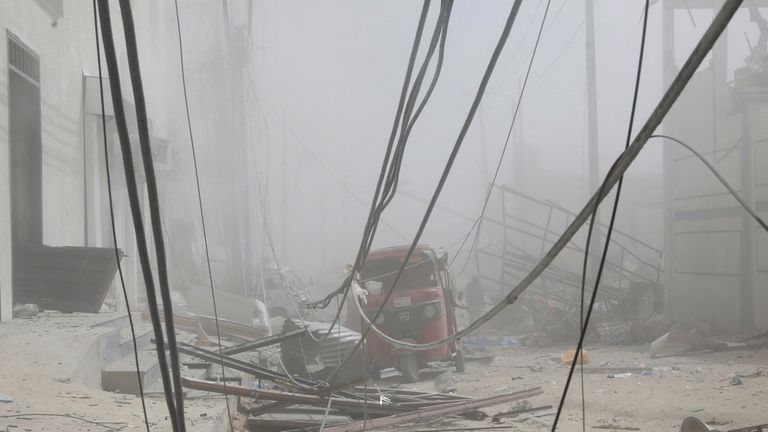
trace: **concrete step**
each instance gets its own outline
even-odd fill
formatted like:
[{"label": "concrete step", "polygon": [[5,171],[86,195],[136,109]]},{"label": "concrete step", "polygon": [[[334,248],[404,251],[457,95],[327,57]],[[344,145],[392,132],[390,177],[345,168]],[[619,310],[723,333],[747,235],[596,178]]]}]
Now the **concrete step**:
[{"label": "concrete step", "polygon": [[[139,394],[139,380],[137,376],[135,360],[132,352],[129,354],[107,365],[102,368],[101,377],[102,390],[105,390],[137,395]],[[139,350],[139,374],[141,378],[141,384],[146,389],[160,378],[160,370],[155,350],[152,348]]]},{"label": "concrete step", "polygon": [[[99,342],[100,346],[101,356],[100,363],[102,367],[106,366],[127,356],[133,356],[133,349],[132,334],[127,314],[116,317],[96,324],[91,327],[98,328],[107,328],[111,329],[102,336]],[[146,348],[150,343],[153,335],[151,325],[141,320],[139,314],[133,314],[133,320],[137,346],[139,350]]]},{"label": "concrete step", "polygon": [[[182,376],[185,377],[197,379],[207,379],[212,375],[211,372],[214,366],[207,363],[202,363],[185,356],[181,356],[179,361],[183,364],[182,371]],[[150,395],[163,394],[164,391],[161,379],[159,378],[144,389],[145,395]],[[193,390],[185,389],[184,390],[185,397],[194,392],[201,393]]]}]

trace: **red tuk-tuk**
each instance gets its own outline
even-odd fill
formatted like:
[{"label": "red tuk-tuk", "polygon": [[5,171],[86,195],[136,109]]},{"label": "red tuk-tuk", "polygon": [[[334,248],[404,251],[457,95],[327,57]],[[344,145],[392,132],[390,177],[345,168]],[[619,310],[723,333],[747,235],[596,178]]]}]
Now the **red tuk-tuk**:
[{"label": "red tuk-tuk", "polygon": [[[400,280],[375,323],[376,327],[388,336],[405,342],[416,343],[428,343],[455,334],[457,330],[455,311],[456,304],[453,292],[453,280],[446,268],[446,256],[438,257],[432,249],[425,245],[419,245],[414,251]],[[413,351],[395,347],[374,331],[370,331],[366,338],[366,350],[372,373],[376,376],[380,370],[395,366],[409,382],[418,381],[420,370],[426,367],[429,362],[454,360],[457,372],[464,372],[464,361],[459,340],[425,351]],[[369,319],[373,318],[390,289],[410,246],[400,246],[371,251],[359,275],[359,286],[365,290],[361,305]],[[354,299],[350,299],[345,327],[361,331],[361,317]]]}]

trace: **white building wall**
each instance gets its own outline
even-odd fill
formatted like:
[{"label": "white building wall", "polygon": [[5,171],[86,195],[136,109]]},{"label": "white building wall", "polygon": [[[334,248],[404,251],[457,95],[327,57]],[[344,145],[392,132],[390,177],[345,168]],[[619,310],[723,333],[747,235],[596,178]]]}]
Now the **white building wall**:
[{"label": "white building wall", "polygon": [[[0,132],[0,320],[11,319],[12,297],[11,224],[8,119],[8,75],[6,30],[11,31],[40,56],[43,169],[43,243],[53,246],[86,246],[86,181],[94,181],[86,178],[85,140],[94,138],[93,121],[87,121],[84,112],[84,75],[98,75],[95,46],[94,17],[91,1],[77,0],[44,0],[28,1],[0,0]],[[178,77],[178,51],[172,2],[135,2],[134,16],[137,28],[143,77],[153,135],[176,141],[185,130],[179,128],[184,122],[181,87]],[[111,12],[125,99],[130,103],[133,99],[130,86],[117,2],[112,2]],[[131,249],[133,235],[128,214],[118,216],[120,222],[118,243],[122,241]],[[50,4],[63,6],[61,17],[43,8]],[[101,240],[101,246],[112,246],[111,235]],[[117,149],[117,135],[108,137]],[[120,208],[127,212],[127,203],[116,203]],[[144,287],[129,287],[133,293]],[[140,280],[140,272],[129,279]],[[106,68],[102,57],[103,73],[106,77]],[[120,170],[112,175],[123,177]],[[104,200],[104,214],[109,211]],[[99,246],[88,240],[88,246]]]}]

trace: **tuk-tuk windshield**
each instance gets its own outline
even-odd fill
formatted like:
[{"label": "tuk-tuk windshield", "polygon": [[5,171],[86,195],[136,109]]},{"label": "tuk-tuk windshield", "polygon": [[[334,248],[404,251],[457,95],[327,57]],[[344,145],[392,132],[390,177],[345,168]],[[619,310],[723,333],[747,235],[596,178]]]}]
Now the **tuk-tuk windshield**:
[{"label": "tuk-tuk windshield", "polygon": [[[361,285],[371,293],[376,295],[389,292],[394,282],[402,262],[402,258],[388,258],[368,259],[362,269],[361,274]],[[414,255],[410,260],[394,291],[401,291],[438,286],[437,277],[434,270],[433,260],[422,254]]]}]

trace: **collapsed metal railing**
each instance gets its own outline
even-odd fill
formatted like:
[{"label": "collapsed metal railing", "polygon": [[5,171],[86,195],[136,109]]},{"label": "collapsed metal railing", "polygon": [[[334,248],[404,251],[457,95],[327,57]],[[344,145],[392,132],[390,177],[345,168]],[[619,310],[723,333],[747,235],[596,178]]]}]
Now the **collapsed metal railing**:
[{"label": "collapsed metal railing", "polygon": [[[480,277],[496,286],[502,296],[517,284],[534,267],[541,257],[558,239],[563,231],[577,214],[553,202],[538,199],[504,185],[493,185],[493,193],[498,194],[499,210],[496,215],[484,216],[483,221],[498,229],[492,231],[499,234],[499,241],[478,249]],[[662,251],[627,233],[614,229],[601,288],[601,293],[605,299],[618,300],[633,286],[655,287],[660,284],[662,271]],[[566,245],[560,258],[542,273],[537,284],[528,289],[529,294],[566,307],[573,306],[581,286],[581,260],[585,252],[579,237],[575,237]],[[594,230],[603,238],[608,226],[597,223]],[[594,282],[587,276],[587,285],[591,286]]]}]

